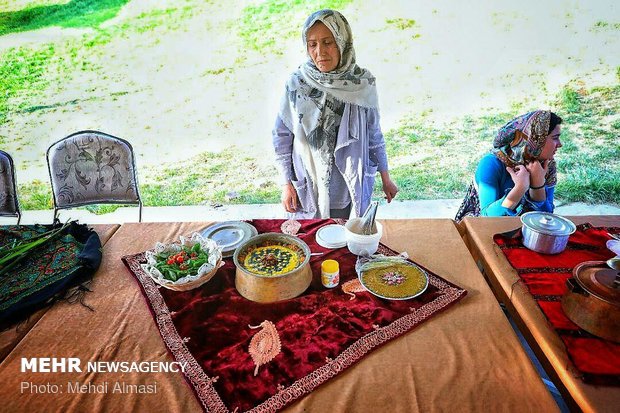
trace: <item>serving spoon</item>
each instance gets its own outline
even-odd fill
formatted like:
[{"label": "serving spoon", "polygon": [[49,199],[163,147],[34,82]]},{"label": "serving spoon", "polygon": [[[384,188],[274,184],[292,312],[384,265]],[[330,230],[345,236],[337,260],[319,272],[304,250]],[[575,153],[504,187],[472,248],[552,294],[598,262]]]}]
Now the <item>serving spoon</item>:
[{"label": "serving spoon", "polygon": [[620,241],[620,235],[618,235],[607,232],[608,235],[612,238],[616,240]]},{"label": "serving spoon", "polygon": [[606,264],[612,269],[618,271],[613,282],[612,286],[615,288],[620,289],[620,256],[616,256],[616,257],[610,259],[606,261]]}]

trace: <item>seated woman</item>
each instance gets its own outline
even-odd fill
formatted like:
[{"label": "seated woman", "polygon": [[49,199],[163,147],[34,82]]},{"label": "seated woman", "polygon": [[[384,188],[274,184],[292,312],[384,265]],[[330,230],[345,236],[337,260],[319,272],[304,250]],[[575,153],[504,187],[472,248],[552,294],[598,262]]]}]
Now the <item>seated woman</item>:
[{"label": "seated woman", "polygon": [[509,216],[520,215],[529,211],[553,212],[554,189],[556,182],[556,167],[554,156],[558,148],[562,146],[560,139],[562,119],[553,112],[537,110],[518,117],[509,122],[501,128],[493,144],[494,148],[480,160],[475,175],[474,182],[469,188],[466,196],[455,218],[459,222],[464,216]]},{"label": "seated woman", "polygon": [[369,71],[359,67],[356,63],[350,26],[347,21],[339,12],[332,10],[320,10],[309,16],[302,29],[302,36],[308,59],[288,79],[273,133],[273,143],[283,183],[282,204],[287,212],[294,213],[296,218],[349,217],[350,214],[361,215],[370,203],[376,172],[380,172],[386,198],[389,203],[399,190],[389,177],[384,138],[379,125],[378,102],[375,79]]}]

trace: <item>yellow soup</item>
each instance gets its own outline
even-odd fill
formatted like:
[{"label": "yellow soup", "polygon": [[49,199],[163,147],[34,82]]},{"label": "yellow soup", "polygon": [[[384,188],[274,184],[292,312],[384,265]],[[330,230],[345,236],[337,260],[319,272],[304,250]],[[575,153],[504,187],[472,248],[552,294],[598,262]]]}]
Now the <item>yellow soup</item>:
[{"label": "yellow soup", "polygon": [[420,268],[410,265],[397,264],[383,268],[370,269],[362,272],[361,279],[363,285],[369,290],[383,297],[401,299],[414,296],[423,291],[427,284],[426,276]]},{"label": "yellow soup", "polygon": [[248,253],[243,262],[244,267],[249,271],[258,275],[273,276],[281,275],[290,272],[299,266],[299,255],[293,250],[281,245],[269,245],[271,246],[258,247]]}]

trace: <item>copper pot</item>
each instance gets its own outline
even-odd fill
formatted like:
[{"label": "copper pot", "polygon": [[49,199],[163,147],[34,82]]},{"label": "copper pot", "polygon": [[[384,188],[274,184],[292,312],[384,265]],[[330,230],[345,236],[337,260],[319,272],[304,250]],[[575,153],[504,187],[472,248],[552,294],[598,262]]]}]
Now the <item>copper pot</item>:
[{"label": "copper pot", "polygon": [[[311,249],[304,241],[297,237],[279,233],[266,233],[251,238],[240,245],[235,251],[233,258],[236,269],[235,286],[239,293],[248,300],[263,303],[270,303],[294,298],[302,294],[310,286],[313,276],[310,264]],[[256,248],[271,245],[284,245],[297,251],[300,261],[298,266],[288,272],[279,275],[267,276],[254,273],[246,268],[243,263],[246,255]]]},{"label": "copper pot", "polygon": [[568,290],[562,300],[562,308],[569,319],[583,329],[596,336],[616,342],[620,342],[620,275],[619,271],[608,267],[605,261],[588,261],[580,264],[573,269],[573,277],[567,280]]}]

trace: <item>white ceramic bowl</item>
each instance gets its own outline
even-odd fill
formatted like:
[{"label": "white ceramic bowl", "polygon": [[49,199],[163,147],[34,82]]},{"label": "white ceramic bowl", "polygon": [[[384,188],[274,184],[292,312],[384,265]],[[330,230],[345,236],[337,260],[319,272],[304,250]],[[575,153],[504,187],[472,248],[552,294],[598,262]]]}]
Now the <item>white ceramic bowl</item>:
[{"label": "white ceramic bowl", "polygon": [[361,234],[361,218],[352,218],[345,225],[345,231],[347,243],[347,246],[350,252],[356,255],[365,256],[374,254],[377,250],[382,234],[382,225],[377,221],[375,222],[377,231],[375,234],[365,235]]}]

